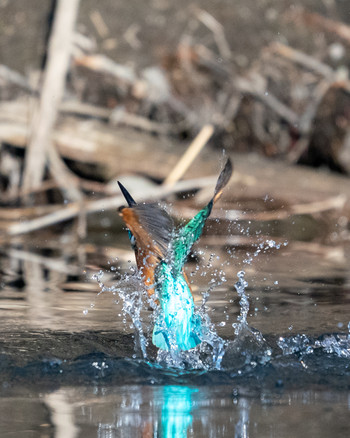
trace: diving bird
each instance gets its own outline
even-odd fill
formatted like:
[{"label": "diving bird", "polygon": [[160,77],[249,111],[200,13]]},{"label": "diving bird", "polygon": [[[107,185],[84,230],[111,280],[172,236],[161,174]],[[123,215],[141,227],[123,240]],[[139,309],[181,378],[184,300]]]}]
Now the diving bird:
[{"label": "diving bird", "polygon": [[193,245],[201,236],[206,220],[209,216],[215,203],[220,197],[232,174],[232,164],[229,158],[218,178],[213,197],[205,207],[201,210],[185,225],[176,230],[174,226],[172,219],[166,211],[153,203],[136,203],[125,187],[118,181],[119,186],[129,206],[120,208],[119,212],[126,224],[132,247],[135,253],[137,266],[149,296],[155,295],[158,311],[152,337],[152,341],[155,346],[163,350],[170,350],[174,348],[181,350],[189,350],[201,343],[202,338],[201,317],[194,313],[194,303],[191,289],[184,270],[184,265]]}]

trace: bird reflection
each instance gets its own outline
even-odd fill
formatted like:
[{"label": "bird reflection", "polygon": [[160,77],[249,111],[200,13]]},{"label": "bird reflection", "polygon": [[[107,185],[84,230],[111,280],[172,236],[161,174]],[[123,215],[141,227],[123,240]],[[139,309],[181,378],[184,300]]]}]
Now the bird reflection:
[{"label": "bird reflection", "polygon": [[204,386],[198,388],[189,386],[175,385],[155,386],[133,386],[117,387],[113,389],[94,387],[94,390],[78,388],[62,388],[44,397],[45,405],[49,410],[55,438],[74,438],[80,436],[81,432],[88,427],[96,427],[96,438],[179,438],[213,436],[231,436],[235,438],[248,438],[252,435],[250,430],[251,418],[251,399],[242,396],[231,398],[228,392],[221,388],[214,390]]},{"label": "bird reflection", "polygon": [[192,395],[198,391],[198,389],[185,386],[170,385],[161,387],[155,389],[154,396],[156,400],[159,400],[159,409],[157,417],[158,417],[155,421],[146,423],[142,430],[142,438],[186,438],[188,435],[188,431],[192,424],[193,419],[192,414],[193,405],[192,400]]},{"label": "bird reflection", "polygon": [[159,390],[162,390],[163,404],[161,411],[160,432],[157,436],[164,438],[180,438],[187,437],[187,432],[192,423],[192,394],[199,391],[197,389],[184,386],[165,386]]}]

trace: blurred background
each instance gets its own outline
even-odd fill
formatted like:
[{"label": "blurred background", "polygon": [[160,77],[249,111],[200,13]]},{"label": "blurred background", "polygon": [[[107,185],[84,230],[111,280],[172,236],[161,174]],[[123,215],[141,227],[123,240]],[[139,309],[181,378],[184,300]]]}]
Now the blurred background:
[{"label": "blurred background", "polygon": [[[119,401],[119,387],[106,400],[100,386],[90,387],[95,378],[105,382],[105,357],[91,360],[89,353],[139,359],[140,351],[134,352],[133,328],[119,292],[139,287],[125,276],[135,273],[134,255],[116,209],[124,203],[116,181],[121,180],[137,201],[163,202],[178,224],[191,218],[210,198],[226,155],[232,158],[235,172],[190,258],[187,269],[197,305],[203,301],[218,334],[229,341],[235,338],[232,326],[242,310],[234,285],[239,271],[244,269],[250,305],[248,320],[273,344],[273,361],[281,355],[296,373],[287,371],[268,388],[298,385],[312,392],[317,384],[328,391],[323,399],[303,392],[287,395],[281,416],[291,424],[279,432],[279,410],[269,398],[276,421],[264,435],[266,408],[248,383],[246,393],[256,401],[240,399],[240,408],[232,411],[231,393],[225,394],[229,415],[213,418],[211,436],[232,436],[232,425],[243,431],[248,424],[251,407],[257,436],[293,436],[296,417],[302,435],[305,402],[319,419],[317,436],[346,436],[349,406],[344,389],[349,387],[349,370],[342,360],[350,358],[349,341],[335,337],[335,331],[348,336],[350,283],[349,265],[350,245],[350,17],[349,0],[205,0],[199,1],[139,0],[0,0],[0,329],[2,392],[1,404],[26,409],[22,425],[2,415],[5,433],[33,428],[35,436],[46,436],[47,427],[67,437],[78,436],[78,426],[89,431],[87,436],[102,436],[111,424],[116,429],[114,402],[122,419],[129,410],[129,388]],[[115,378],[116,385],[135,382],[135,401],[126,427],[133,427],[138,404],[155,402],[159,417],[169,391],[163,394],[136,386],[157,382],[157,373],[130,371],[130,362],[116,364],[127,373]],[[197,436],[207,436],[206,406],[191,389],[185,397],[198,403]],[[132,436],[146,436],[156,413],[148,411]],[[208,396],[219,413],[221,392],[208,389]],[[97,407],[102,400],[111,410],[104,425]],[[55,418],[55,414],[70,411],[70,432],[64,431],[65,417]],[[313,378],[301,381],[293,360]],[[290,399],[294,401],[299,418],[289,414]],[[150,311],[144,308],[144,323],[151,321]],[[51,390],[65,384],[69,389],[62,388],[51,397]],[[234,351],[245,364],[241,356],[246,344]],[[342,413],[333,423],[332,408]],[[320,353],[320,359],[308,355],[312,349]],[[48,391],[43,400],[38,390]],[[330,417],[319,415],[326,408]],[[44,362],[53,357],[62,362]],[[52,423],[45,420],[49,409]],[[39,383],[32,386],[32,374]],[[227,382],[221,374],[219,384]]]},{"label": "blurred background", "polygon": [[[59,9],[59,2],[30,0],[26,2],[3,0],[0,5],[0,97],[1,103],[0,126],[1,153],[0,176],[1,203],[4,207],[61,203],[114,194],[116,189],[113,180],[124,174],[137,174],[157,183],[164,181],[198,132],[208,124],[212,130],[203,143],[207,144],[202,153],[196,152],[190,171],[191,177],[211,174],[218,171],[221,152],[245,155],[255,153],[254,163],[249,166],[253,176],[266,162],[286,166],[301,164],[329,170],[335,175],[348,175],[350,169],[349,102],[349,82],[348,75],[350,32],[347,1],[341,0],[287,2],[282,0],[254,2],[211,1],[174,3],[166,0],[118,2],[112,1],[75,1]],[[272,192],[284,176],[282,172],[269,179]],[[314,199],[314,186],[309,184],[310,200]],[[41,216],[41,211],[32,210],[32,215]]]},{"label": "blurred background", "polygon": [[0,237],[3,244],[36,245],[42,249],[54,244],[67,232],[72,254],[79,254],[81,266],[86,266],[86,253],[96,253],[96,247],[80,247],[81,243],[112,246],[124,241],[121,222],[115,209],[123,203],[116,181],[122,179],[137,200],[166,200],[172,203],[172,215],[180,220],[189,218],[208,199],[225,154],[232,157],[235,168],[234,176],[221,202],[226,212],[216,211],[212,217],[223,222],[212,228],[211,243],[241,247],[257,243],[263,234],[307,244],[311,251],[344,260],[344,246],[349,240],[350,103],[349,58],[350,31],[348,6],[345,0],[303,1],[264,0],[258,3],[251,1],[174,2],[163,0],[118,2],[105,0],[98,3],[88,1],[2,1],[0,6]]}]

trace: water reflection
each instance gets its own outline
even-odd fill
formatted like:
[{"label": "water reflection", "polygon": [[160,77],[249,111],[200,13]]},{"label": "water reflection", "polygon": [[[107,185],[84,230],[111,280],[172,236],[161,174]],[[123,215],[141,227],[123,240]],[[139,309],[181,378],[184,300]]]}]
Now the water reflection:
[{"label": "water reflection", "polygon": [[[71,255],[63,251],[47,255],[44,251],[11,249],[0,255],[0,302],[2,371],[0,389],[0,436],[30,436],[63,438],[166,437],[282,437],[309,436],[311,418],[313,437],[348,436],[350,403],[349,392],[349,347],[348,338],[350,277],[348,266],[320,254],[302,251],[291,244],[283,254],[259,255],[255,265],[246,270],[251,287],[249,291],[251,309],[246,316],[250,324],[258,329],[275,348],[272,357],[274,364],[252,369],[252,379],[245,392],[235,392],[234,385],[238,385],[235,370],[243,368],[247,360],[246,351],[258,353],[248,359],[250,363],[266,351],[250,332],[236,340],[232,326],[241,310],[233,286],[240,262],[240,253],[236,251],[234,269],[227,267],[227,286],[213,292],[207,302],[211,319],[216,325],[219,335],[229,339],[232,353],[226,356],[223,371],[218,375],[216,370],[209,375],[201,370],[185,380],[180,372],[176,374],[176,379],[164,380],[164,369],[152,368],[143,363],[121,360],[133,357],[132,329],[124,324],[121,305],[112,294],[104,293],[97,296],[98,286]],[[115,272],[106,268],[108,260],[114,259],[109,252],[104,258],[96,249],[82,266],[97,265],[105,270],[103,281],[113,285],[117,279]],[[209,279],[199,275],[194,279],[199,291],[206,289]],[[269,387],[273,395],[254,393],[255,388]],[[238,347],[245,353],[243,364],[239,363]],[[109,363],[104,375],[99,367],[106,359]],[[176,386],[159,386],[163,383],[170,383]],[[184,383],[200,386],[177,386]],[[96,354],[93,359],[83,355]],[[48,387],[60,390],[48,392]],[[223,268],[219,259],[217,268]],[[293,392],[290,388],[303,388]],[[233,376],[226,370],[234,370]]]},{"label": "water reflection", "polygon": [[[232,409],[232,402],[230,393],[221,389],[220,393],[203,388],[176,385],[156,386],[136,386],[113,388],[96,388],[85,389],[62,388],[52,393],[45,395],[43,399],[45,406],[49,410],[55,438],[75,438],[84,433],[84,437],[111,438],[121,437],[162,438],[210,437],[225,436],[227,431],[231,437],[233,429],[228,425],[232,422],[232,412],[228,413],[227,408]],[[249,411],[247,401],[242,398],[234,407],[234,411],[243,412],[234,420],[237,424],[235,437],[248,437]],[[221,407],[222,412],[218,412],[215,408]]]},{"label": "water reflection", "polygon": [[160,388],[159,389],[159,397],[162,401],[160,433],[158,437],[167,438],[186,438],[188,429],[192,424],[193,419],[191,411],[192,407],[192,394],[199,390],[184,386],[165,386]]},{"label": "water reflection", "polygon": [[249,421],[250,407],[249,402],[247,398],[240,398],[237,404],[238,408],[239,415],[239,419],[235,427],[235,438],[249,438]]},{"label": "water reflection", "polygon": [[[11,434],[30,427],[35,436],[52,436],[56,438],[74,438],[82,436],[86,438],[223,438],[227,437],[246,438],[258,436],[292,438],[296,436],[309,436],[311,418],[318,419],[312,422],[312,435],[321,438],[332,436],[347,436],[349,412],[348,395],[346,391],[336,394],[332,391],[303,390],[282,392],[278,394],[269,392],[253,393],[247,388],[240,389],[223,386],[204,387],[174,386],[142,386],[71,388],[62,388],[53,393],[31,397],[31,409],[28,404],[28,399],[18,396],[0,399],[0,426],[1,436],[12,436]],[[22,411],[20,418],[10,416],[9,412],[15,408]],[[319,416],[320,411],[328,415]]]},{"label": "water reflection", "polygon": [[134,436],[139,436],[143,438],[187,438],[189,432],[193,426],[193,411],[198,403],[193,401],[193,394],[198,394],[199,389],[186,386],[168,385],[160,387],[146,388],[136,392],[134,386],[126,393],[121,396],[120,404],[115,406],[114,422],[99,422],[97,433],[98,438],[108,438]]},{"label": "water reflection", "polygon": [[[304,248],[292,243],[282,252],[265,254],[261,252],[252,265],[246,266],[241,260],[247,258],[246,250],[229,252],[234,259],[234,268],[226,263],[228,252],[217,247],[212,251],[222,256],[213,259],[211,269],[205,269],[206,277],[200,269],[194,278],[196,303],[200,302],[200,294],[216,276],[215,272],[224,272],[226,285],[215,289],[208,299],[211,321],[218,325],[218,335],[227,337],[232,335],[231,323],[235,322],[240,310],[239,302],[233,299],[232,291],[239,269],[244,268],[250,287],[251,310],[255,313],[247,316],[262,333],[286,333],[293,328],[292,333],[316,334],[333,331],[347,326],[349,319],[346,307],[349,303],[350,276],[347,264],[338,259],[330,258],[325,246],[324,253],[308,251]],[[100,290],[96,280],[91,277],[101,268],[103,272],[103,283],[107,286],[114,286],[124,272],[130,273],[130,266],[125,259],[125,250],[118,248],[92,247],[88,245],[81,245],[83,263],[71,247],[63,244],[58,248],[42,247],[33,243],[4,248],[0,252],[0,309],[1,329],[7,328],[12,332],[16,326],[32,329],[67,330],[75,331],[111,328],[125,331],[121,307],[110,292],[97,295]],[[343,248],[345,259],[350,253],[350,247]]]},{"label": "water reflection", "polygon": [[62,390],[59,390],[52,393],[48,394],[44,397],[45,403],[50,411],[51,417],[51,421],[54,427],[55,433],[55,438],[76,438],[78,435],[79,429],[74,423],[74,405],[68,401],[66,391]]}]

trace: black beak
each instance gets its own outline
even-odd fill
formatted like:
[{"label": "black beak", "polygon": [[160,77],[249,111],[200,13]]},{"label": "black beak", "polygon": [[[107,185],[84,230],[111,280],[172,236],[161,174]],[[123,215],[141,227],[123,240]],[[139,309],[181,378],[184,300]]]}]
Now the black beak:
[{"label": "black beak", "polygon": [[123,185],[118,181],[118,184],[124,197],[127,202],[129,207],[136,205],[136,203],[132,197]]}]

